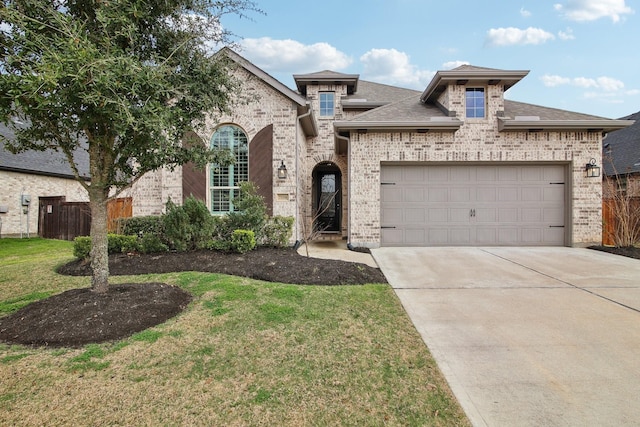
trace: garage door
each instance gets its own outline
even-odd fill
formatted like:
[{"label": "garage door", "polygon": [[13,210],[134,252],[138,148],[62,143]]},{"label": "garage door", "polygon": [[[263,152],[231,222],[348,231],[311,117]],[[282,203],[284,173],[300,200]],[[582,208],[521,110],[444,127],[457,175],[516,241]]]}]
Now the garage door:
[{"label": "garage door", "polygon": [[481,165],[477,166],[461,165],[450,166],[398,165],[386,165],[381,168],[381,246],[480,246],[497,245],[504,246],[565,245],[565,165]]}]

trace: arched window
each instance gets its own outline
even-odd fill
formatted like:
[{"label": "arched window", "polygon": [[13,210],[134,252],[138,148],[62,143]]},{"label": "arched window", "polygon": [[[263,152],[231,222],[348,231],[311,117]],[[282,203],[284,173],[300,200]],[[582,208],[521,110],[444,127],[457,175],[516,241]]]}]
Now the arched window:
[{"label": "arched window", "polygon": [[248,169],[248,142],[246,134],[239,127],[231,125],[224,125],[217,129],[211,140],[211,148],[227,149],[231,151],[235,158],[235,163],[226,167],[222,167],[216,164],[210,164],[210,200],[212,213],[217,214],[224,214],[234,211],[233,199],[238,196],[239,190],[239,184],[249,180]]}]

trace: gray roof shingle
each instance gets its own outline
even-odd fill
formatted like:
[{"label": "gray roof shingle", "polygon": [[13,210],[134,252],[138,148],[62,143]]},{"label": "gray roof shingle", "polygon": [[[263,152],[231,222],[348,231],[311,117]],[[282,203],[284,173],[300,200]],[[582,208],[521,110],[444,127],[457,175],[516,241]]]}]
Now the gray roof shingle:
[{"label": "gray roof shingle", "polygon": [[640,172],[640,111],[622,118],[620,120],[635,120],[635,123],[628,127],[608,133],[603,142],[603,162],[604,174],[608,176],[620,175]]},{"label": "gray roof shingle", "polygon": [[[30,150],[16,154],[9,152],[5,147],[4,141],[0,138],[0,170],[19,172],[67,178],[74,178],[73,172],[62,152],[52,150],[40,151]],[[90,175],[89,170],[89,156],[87,151],[81,148],[74,151],[74,159],[82,178],[88,179]],[[2,137],[11,140],[14,138],[14,132],[4,124],[0,123],[0,133]]]}]

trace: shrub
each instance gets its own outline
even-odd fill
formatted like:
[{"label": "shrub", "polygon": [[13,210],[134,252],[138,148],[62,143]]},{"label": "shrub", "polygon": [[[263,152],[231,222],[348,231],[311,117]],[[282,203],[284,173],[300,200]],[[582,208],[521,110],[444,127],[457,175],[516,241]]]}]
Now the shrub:
[{"label": "shrub", "polygon": [[91,247],[91,238],[88,236],[79,236],[74,239],[73,255],[79,259],[88,259],[90,255]]},{"label": "shrub", "polygon": [[176,205],[169,199],[166,204],[166,213],[162,216],[164,229],[166,238],[169,243],[170,247],[178,251],[186,251],[188,248],[188,243],[191,239],[191,228],[189,224],[189,219],[186,213],[182,207]]},{"label": "shrub", "polygon": [[231,242],[231,249],[235,252],[241,253],[242,254],[254,249],[256,246],[256,241],[254,232],[250,230],[239,230],[241,229],[232,231]]},{"label": "shrub", "polygon": [[263,198],[257,194],[257,189],[254,183],[248,182],[242,182],[240,185],[240,191],[239,195],[234,201],[234,206],[236,211],[232,212],[227,215],[227,231],[231,233],[235,230],[240,229],[253,231],[257,239],[260,240],[263,227],[267,219],[267,208]]},{"label": "shrub", "polygon": [[169,199],[166,205],[166,214],[162,217],[165,237],[172,248],[178,251],[183,251],[204,248],[208,245],[212,238],[214,227],[213,218],[205,204],[191,196],[187,198],[182,206],[177,206]]},{"label": "shrub", "polygon": [[154,234],[160,237],[163,235],[163,218],[160,216],[143,216],[139,217],[118,218],[122,232],[122,234],[129,235],[143,236],[144,235],[150,233]]},{"label": "shrub", "polygon": [[139,250],[139,248],[137,240],[137,236],[133,235],[128,235],[108,234],[108,254],[135,252]]},{"label": "shrub", "polygon": [[[108,234],[108,254],[135,252],[140,250],[137,238],[137,236],[132,236],[113,234]],[[90,257],[91,245],[91,238],[88,236],[79,236],[74,239],[73,253],[76,258],[81,259],[87,259]]]},{"label": "shrub", "polygon": [[143,234],[139,241],[140,251],[143,253],[152,253],[165,252],[168,250],[168,246],[162,242],[159,236],[153,233],[147,233]]},{"label": "shrub", "polygon": [[286,247],[293,232],[294,217],[273,216],[267,220],[262,230],[262,237],[259,243],[264,246],[279,247]]}]

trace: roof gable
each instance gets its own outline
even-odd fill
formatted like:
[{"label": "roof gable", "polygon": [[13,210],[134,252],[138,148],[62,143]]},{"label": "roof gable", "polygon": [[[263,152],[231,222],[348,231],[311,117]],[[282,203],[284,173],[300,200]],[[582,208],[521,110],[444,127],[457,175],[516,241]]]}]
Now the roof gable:
[{"label": "roof gable", "polygon": [[296,83],[298,91],[303,95],[306,96],[306,89],[308,85],[328,84],[333,85],[347,85],[347,94],[352,94],[358,91],[359,74],[345,74],[327,70],[323,71],[306,74],[294,74],[293,77]]},{"label": "roof gable", "polygon": [[422,94],[421,101],[426,103],[431,102],[435,102],[438,98],[446,89],[450,85],[482,84],[489,85],[495,85],[499,84],[503,85],[505,91],[517,83],[530,72],[527,70],[502,70],[479,67],[471,65],[463,65],[452,70],[444,71],[438,71]]}]

